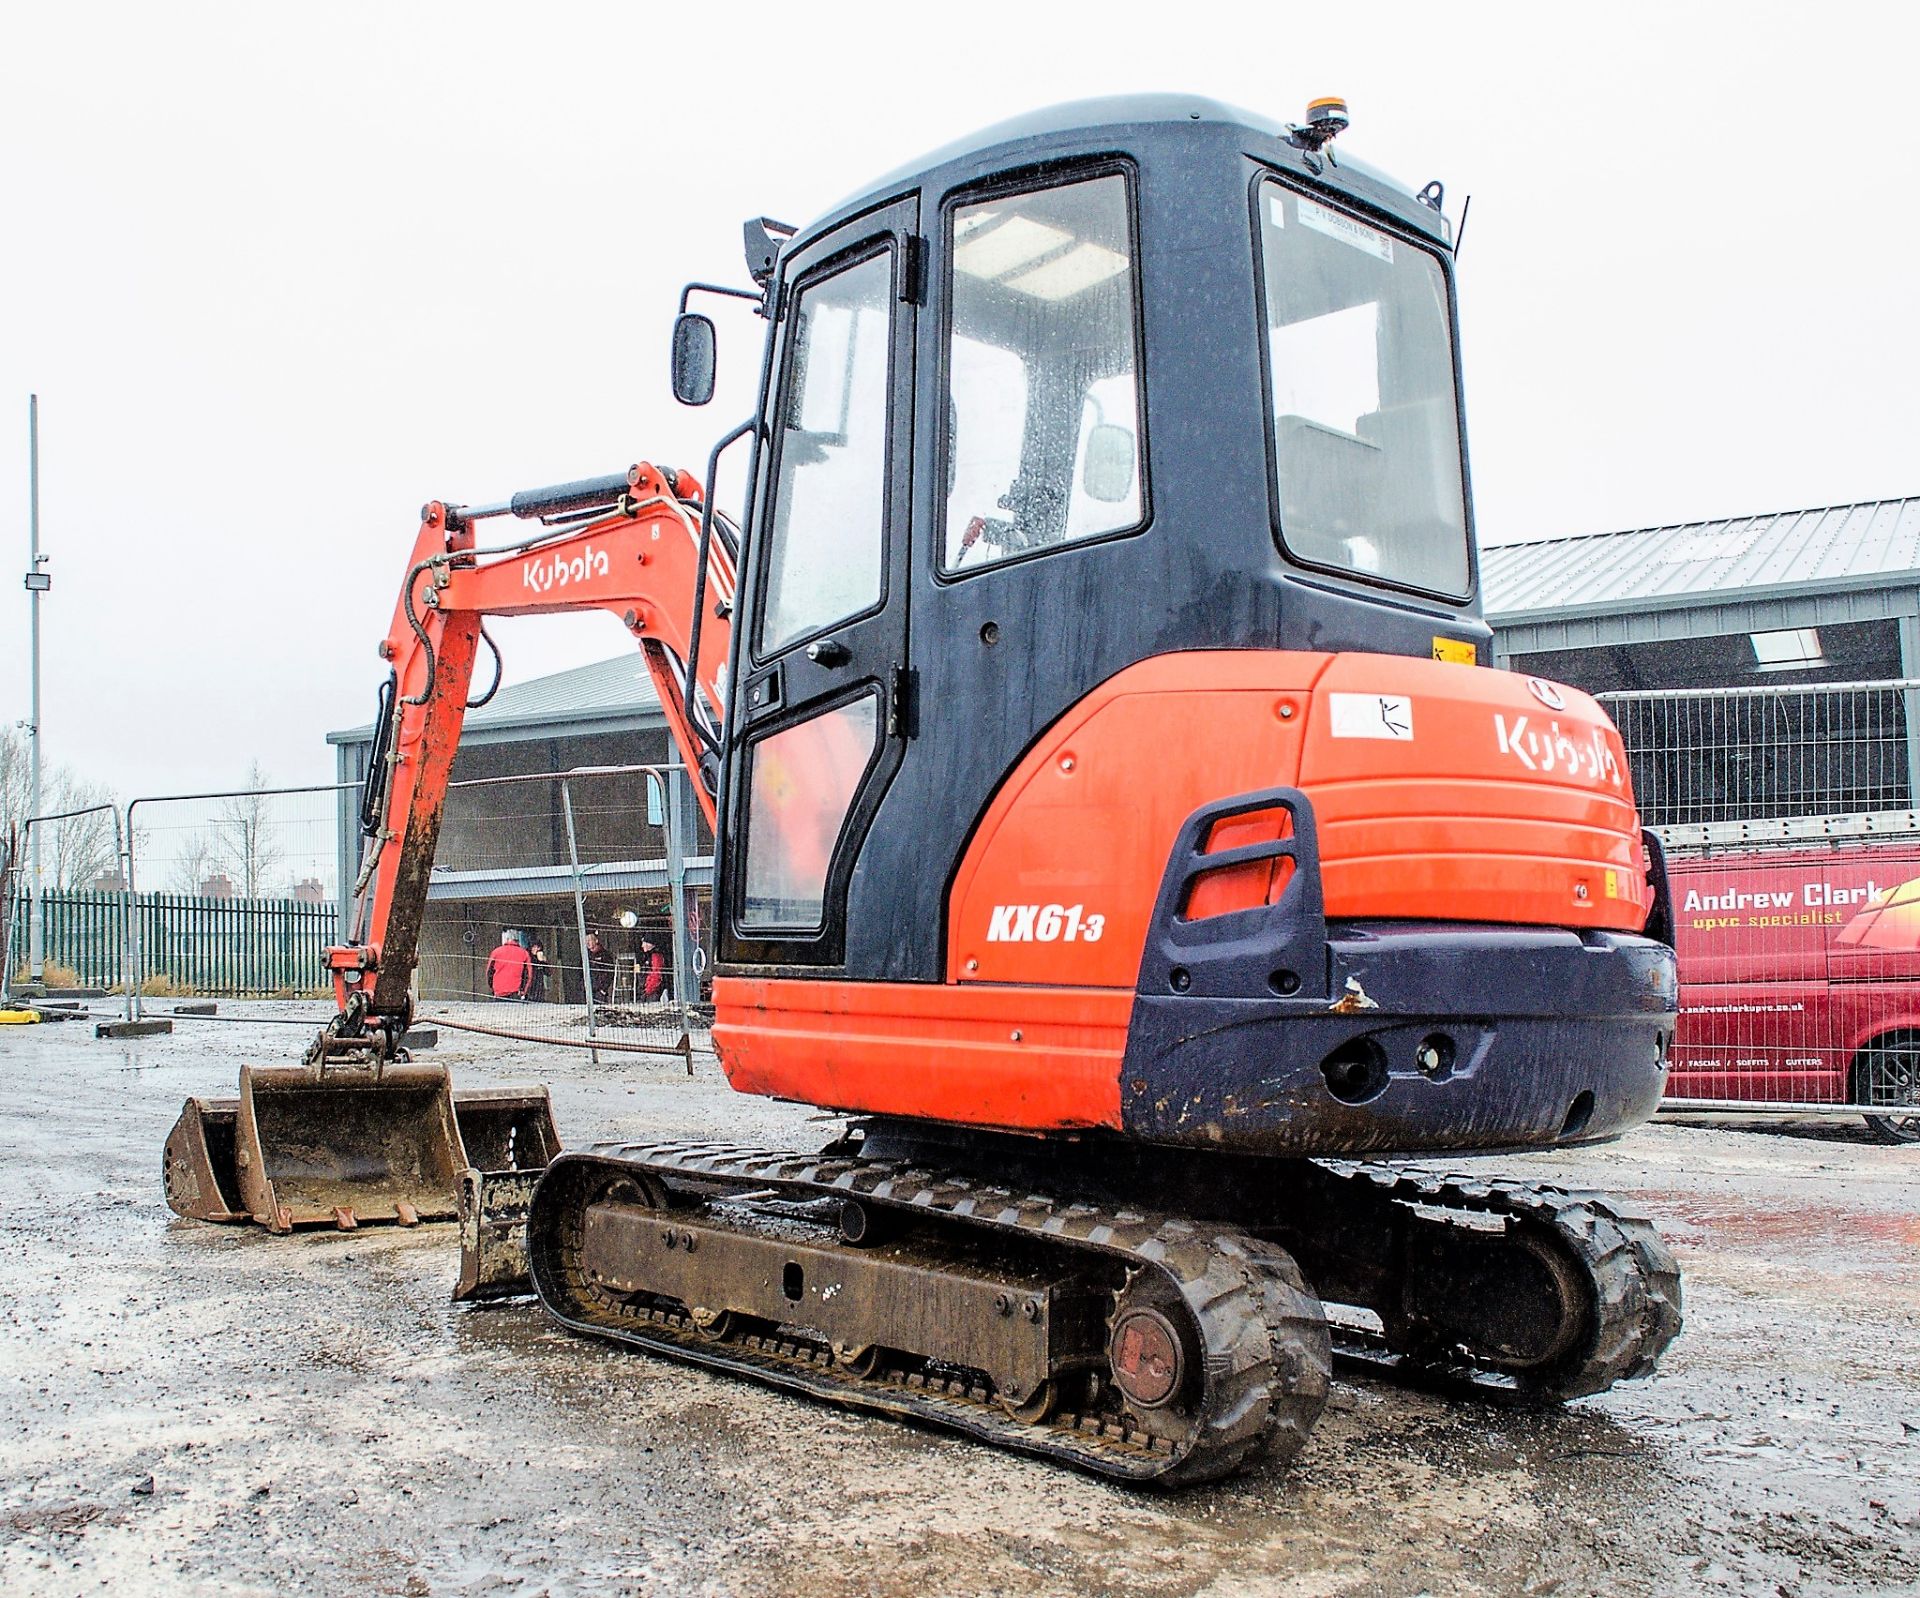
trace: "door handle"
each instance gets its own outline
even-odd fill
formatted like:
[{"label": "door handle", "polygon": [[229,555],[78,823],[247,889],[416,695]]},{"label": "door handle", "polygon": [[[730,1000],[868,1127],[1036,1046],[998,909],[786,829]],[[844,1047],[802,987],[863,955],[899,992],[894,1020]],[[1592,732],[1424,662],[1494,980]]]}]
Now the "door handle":
[{"label": "door handle", "polygon": [[831,668],[846,664],[851,657],[850,649],[843,642],[833,639],[820,639],[806,646],[805,653],[808,659],[821,666]]}]

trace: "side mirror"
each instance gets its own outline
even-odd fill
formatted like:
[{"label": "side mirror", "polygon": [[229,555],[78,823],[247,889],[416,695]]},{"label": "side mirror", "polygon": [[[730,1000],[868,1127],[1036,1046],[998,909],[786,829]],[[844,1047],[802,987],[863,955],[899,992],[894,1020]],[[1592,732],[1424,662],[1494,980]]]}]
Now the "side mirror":
[{"label": "side mirror", "polygon": [[714,325],[710,319],[697,313],[683,312],[675,321],[672,338],[672,391],[676,400],[685,405],[698,406],[707,404],[713,398],[716,363],[716,338]]},{"label": "side mirror", "polygon": [[1082,475],[1082,485],[1088,497],[1100,503],[1115,504],[1127,499],[1134,474],[1135,454],[1134,436],[1128,428],[1100,422],[1092,428],[1088,436]]}]

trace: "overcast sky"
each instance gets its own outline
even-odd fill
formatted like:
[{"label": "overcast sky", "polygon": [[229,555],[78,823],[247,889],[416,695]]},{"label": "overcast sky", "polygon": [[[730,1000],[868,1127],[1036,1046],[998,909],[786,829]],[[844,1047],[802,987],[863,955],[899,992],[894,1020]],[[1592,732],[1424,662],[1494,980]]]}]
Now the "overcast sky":
[{"label": "overcast sky", "polygon": [[[882,172],[982,125],[1050,102],[1139,89],[1195,92],[1289,119],[1315,94],[1346,94],[1354,119],[1342,147],[1412,184],[1443,178],[1451,212],[1474,196],[1459,267],[1469,426],[1481,537],[1489,543],[1920,492],[1919,9],[1903,5],[1094,5],[481,5],[66,4],[0,9],[0,647],[0,719],[27,714],[27,395],[41,394],[43,539],[56,585],[43,609],[45,754],[129,795],[237,783],[255,758],[279,781],[332,778],[326,731],[367,720],[383,669],[376,659],[423,499],[480,500],[649,458],[691,466],[750,406],[760,324],[723,308],[721,399],[704,412],[677,408],[665,391],[667,333],[685,279],[743,280],[738,224],[762,212],[801,224]],[[625,645],[613,620],[583,616],[500,627],[510,681],[607,656]]]}]

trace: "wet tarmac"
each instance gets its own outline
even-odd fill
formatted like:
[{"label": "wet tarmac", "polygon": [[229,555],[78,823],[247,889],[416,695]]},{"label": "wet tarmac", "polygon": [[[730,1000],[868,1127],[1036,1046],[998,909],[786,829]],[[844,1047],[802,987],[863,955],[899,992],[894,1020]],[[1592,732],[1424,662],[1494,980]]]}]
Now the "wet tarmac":
[{"label": "wet tarmac", "polygon": [[[1920,1149],[1750,1131],[1656,1125],[1604,1148],[1498,1164],[1519,1173],[1636,1193],[1658,1219],[1686,1269],[1688,1326],[1656,1377],[1558,1411],[1527,1411],[1423,1394],[1343,1373],[1324,1421],[1295,1463],[1187,1494],[1140,1493],[898,1424],[836,1412],[561,1333],[530,1306],[461,1310],[447,1302],[458,1248],[449,1227],[281,1238],[176,1220],[160,1198],[160,1144],[186,1093],[231,1094],[240,1061],[290,1061],[305,1039],[297,1028],[182,1021],[174,1036],[110,1043],[77,1025],[0,1029],[0,1587],[8,1593],[638,1594],[1111,1595],[1902,1593],[1920,1592]],[[838,1124],[730,1094],[712,1063],[601,1057],[442,1033],[459,1086],[549,1080],[563,1137],[698,1135],[814,1147]]]}]

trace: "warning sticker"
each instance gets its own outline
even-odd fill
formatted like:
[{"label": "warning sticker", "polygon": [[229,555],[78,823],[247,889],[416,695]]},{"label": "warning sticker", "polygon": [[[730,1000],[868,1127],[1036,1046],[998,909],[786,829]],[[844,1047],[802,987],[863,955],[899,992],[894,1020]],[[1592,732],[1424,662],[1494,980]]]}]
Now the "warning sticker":
[{"label": "warning sticker", "polygon": [[1414,738],[1411,698],[1386,695],[1333,692],[1329,694],[1330,732],[1334,738],[1365,738],[1410,741]]},{"label": "warning sticker", "polygon": [[1301,196],[1297,203],[1297,214],[1302,225],[1348,244],[1390,264],[1393,259],[1393,241],[1385,234],[1356,220]]},{"label": "warning sticker", "polygon": [[1431,640],[1433,660],[1468,665],[1477,665],[1477,650],[1475,645],[1469,641],[1434,635]]}]

